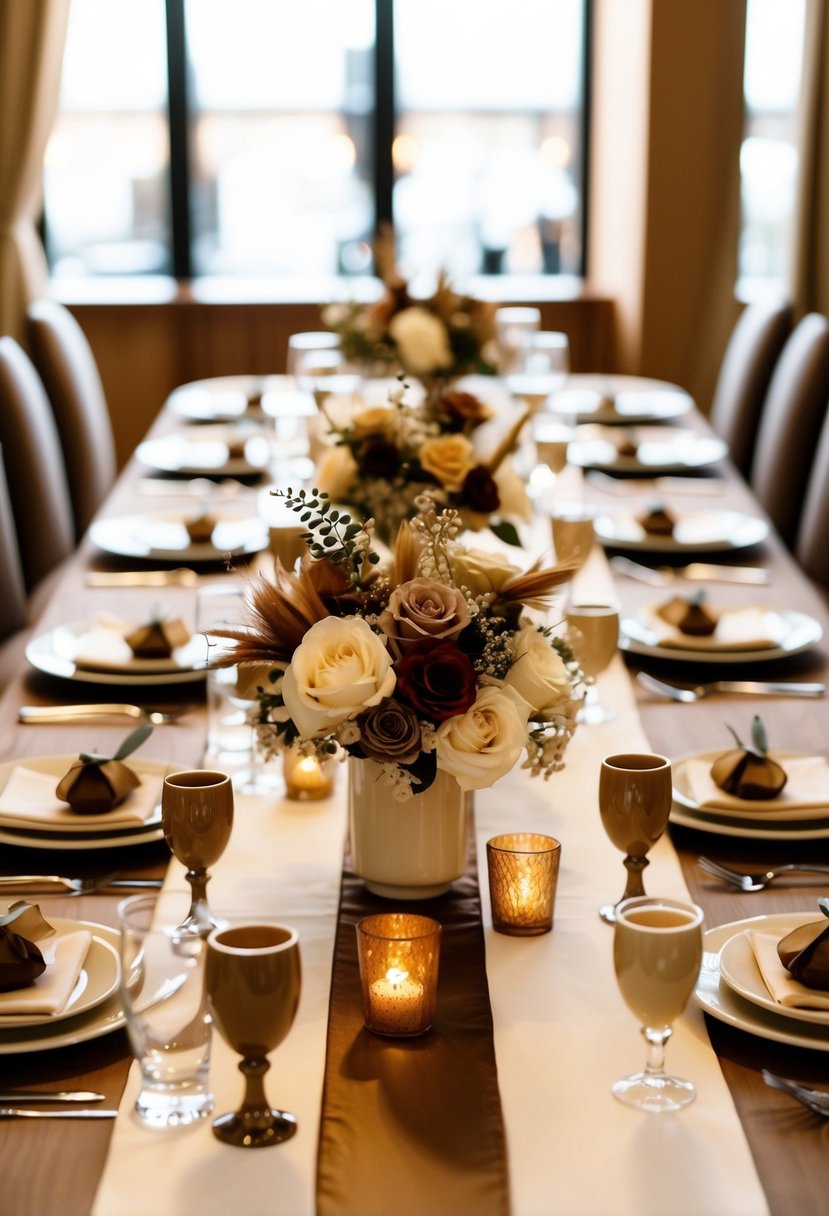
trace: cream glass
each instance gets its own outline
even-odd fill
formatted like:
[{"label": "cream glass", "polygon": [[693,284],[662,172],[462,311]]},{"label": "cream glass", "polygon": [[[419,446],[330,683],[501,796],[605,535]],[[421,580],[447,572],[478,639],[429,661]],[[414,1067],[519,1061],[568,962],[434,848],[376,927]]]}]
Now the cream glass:
[{"label": "cream glass", "polygon": [[[612,843],[625,854],[624,863],[627,873],[627,883],[620,901],[645,895],[642,874],[648,863],[647,853],[662,835],[667,825],[672,799],[672,774],[670,761],[664,756],[646,753],[625,753],[608,756],[602,761],[599,784],[599,808],[603,826]],[[610,924],[615,922],[617,905],[604,905],[600,910],[601,918]]]},{"label": "cream glass", "polygon": [[583,565],[593,548],[595,536],[594,529],[594,511],[585,505],[574,503],[559,506],[551,516],[551,530],[556,559],[560,561],[574,560]]},{"label": "cream glass", "polygon": [[653,1113],[678,1110],[695,1099],[695,1089],[691,1082],[666,1074],[664,1066],[665,1045],[672,1032],[672,1025],[682,1012],[698,978],[702,956],[702,910],[694,903],[657,897],[638,897],[622,901],[615,910],[614,965],[618,985],[625,1003],[639,1021],[648,1046],[645,1070],[617,1081],[612,1087],[613,1095],[626,1104]]},{"label": "cream glass", "polygon": [[568,639],[585,676],[586,692],[585,702],[576,719],[583,724],[595,725],[611,720],[616,715],[601,703],[596,682],[597,677],[605,671],[617,651],[619,630],[619,610],[615,605],[601,604],[569,604],[566,613]]}]

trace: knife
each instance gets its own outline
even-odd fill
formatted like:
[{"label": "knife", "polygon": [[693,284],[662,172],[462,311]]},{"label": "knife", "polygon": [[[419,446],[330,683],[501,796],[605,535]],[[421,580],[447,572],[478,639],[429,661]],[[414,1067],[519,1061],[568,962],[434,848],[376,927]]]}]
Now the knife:
[{"label": "knife", "polygon": [[49,1119],[53,1118],[78,1119],[88,1118],[93,1119],[111,1119],[117,1117],[117,1110],[101,1109],[36,1110],[11,1106],[13,1107],[0,1107],[0,1119],[17,1118]]},{"label": "knife", "polygon": [[37,1091],[8,1089],[0,1092],[0,1103],[19,1103],[23,1102],[46,1103],[98,1102],[104,1100],[104,1094],[93,1091]]},{"label": "knife", "polygon": [[167,570],[106,571],[87,571],[85,582],[88,587],[144,586],[153,587],[179,586],[194,587],[200,583],[200,577],[194,570],[184,567]]},{"label": "knife", "polygon": [[772,580],[771,572],[765,568],[757,567],[733,566],[694,562],[685,566],[660,568],[679,576],[694,580],[705,580],[751,584],[756,585],[768,585]]}]

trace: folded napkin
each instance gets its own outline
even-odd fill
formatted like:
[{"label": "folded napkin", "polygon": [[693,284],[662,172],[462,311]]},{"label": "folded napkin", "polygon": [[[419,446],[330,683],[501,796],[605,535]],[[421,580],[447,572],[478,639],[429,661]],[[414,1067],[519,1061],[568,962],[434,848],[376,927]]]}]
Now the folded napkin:
[{"label": "folded napkin", "polygon": [[0,993],[0,1027],[3,1016],[38,1015],[54,1015],[62,1011],[71,995],[90,947],[92,936],[88,930],[79,930],[64,935],[41,945],[41,950],[48,967],[31,986]]},{"label": "folded napkin", "polygon": [[137,672],[162,672],[191,669],[204,663],[206,656],[204,639],[195,634],[184,646],[175,648],[168,658],[135,658],[126,640],[126,635],[134,631],[139,623],[125,621],[114,616],[103,615],[94,621],[80,634],[57,630],[55,634],[55,650],[62,657],[68,658],[80,668]]},{"label": "folded napkin", "polygon": [[660,646],[705,651],[733,651],[772,649],[782,644],[789,631],[786,622],[774,611],[759,607],[727,609],[720,611],[716,628],[710,636],[685,635],[676,627],[663,620],[657,613],[657,606],[650,606],[643,611],[645,624]]},{"label": "folded napkin", "polygon": [[810,988],[794,979],[781,962],[777,952],[778,936],[748,930],[747,934],[760,972],[770,994],[777,1003],[785,1007],[824,1010],[829,1011],[829,992],[823,992]]},{"label": "folded napkin", "polygon": [[788,777],[785,787],[775,798],[761,801],[743,799],[718,788],[710,774],[712,760],[694,756],[686,760],[683,767],[689,790],[700,809],[737,811],[753,815],[788,812],[796,816],[798,812],[824,808],[829,817],[829,762],[824,756],[801,756],[779,760]]},{"label": "folded napkin", "polygon": [[161,797],[161,777],[141,776],[141,783],[122,804],[107,813],[79,815],[70,810],[68,804],[57,798],[55,792],[59,777],[29,769],[17,765],[12,771],[0,796],[0,825],[46,830],[63,829],[82,832],[94,829],[141,827],[153,814]]}]

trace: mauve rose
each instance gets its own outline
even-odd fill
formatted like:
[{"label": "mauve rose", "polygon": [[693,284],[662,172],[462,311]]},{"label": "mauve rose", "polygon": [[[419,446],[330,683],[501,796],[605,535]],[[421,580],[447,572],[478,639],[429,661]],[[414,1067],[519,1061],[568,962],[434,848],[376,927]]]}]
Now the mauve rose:
[{"label": "mauve rose", "polygon": [[379,762],[396,762],[400,764],[410,764],[418,757],[421,747],[421,732],[418,718],[413,710],[391,698],[383,701],[358,718],[358,724],[361,732],[360,747],[366,757]]},{"label": "mauve rose", "polygon": [[497,485],[488,469],[483,465],[477,465],[468,472],[464,480],[461,490],[461,497],[463,504],[474,511],[486,514],[490,514],[498,510],[500,503],[500,497]]},{"label": "mauve rose", "polygon": [[391,594],[387,609],[380,617],[380,626],[391,640],[406,642],[423,638],[448,639],[456,637],[469,623],[469,610],[465,597],[457,588],[426,578],[416,578],[400,585]]},{"label": "mauve rose", "polygon": [[385,478],[391,477],[397,470],[400,464],[400,454],[396,444],[380,439],[369,441],[362,445],[359,451],[359,467],[362,474],[372,477]]},{"label": "mauve rose", "polygon": [[426,639],[411,644],[395,665],[398,697],[430,720],[440,722],[464,712],[474,703],[476,696],[476,678],[474,668],[470,660],[453,641]]}]

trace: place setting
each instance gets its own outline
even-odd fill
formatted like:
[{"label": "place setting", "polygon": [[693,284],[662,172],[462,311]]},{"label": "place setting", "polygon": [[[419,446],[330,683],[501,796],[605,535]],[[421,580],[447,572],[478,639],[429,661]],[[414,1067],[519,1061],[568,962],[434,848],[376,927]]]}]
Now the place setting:
[{"label": "place setting", "polygon": [[700,472],[727,457],[728,446],[719,437],[699,433],[691,429],[663,426],[608,427],[592,423],[576,426],[573,440],[568,445],[568,461],[577,467],[622,475],[633,475]]},{"label": "place setting", "polygon": [[272,457],[272,443],[261,427],[253,423],[208,425],[185,431],[177,431],[141,442],[136,449],[136,456],[143,464],[157,471],[175,475],[217,477],[251,477],[263,475]]},{"label": "place setting", "polygon": [[266,523],[257,515],[243,510],[212,506],[206,503],[188,512],[168,510],[102,518],[93,522],[89,531],[89,538],[98,549],[111,555],[147,561],[218,565],[230,558],[251,557],[268,546],[268,531]]},{"label": "place setting", "polygon": [[267,416],[263,410],[263,399],[268,394],[296,391],[293,376],[281,375],[228,375],[188,382],[175,388],[167,400],[167,408],[177,417],[196,423],[230,423],[242,420],[262,421]]},{"label": "place setting", "polygon": [[600,423],[604,425],[636,425],[661,422],[671,422],[685,415],[695,407],[692,397],[678,386],[658,380],[635,376],[577,373],[568,375],[565,385],[551,396],[547,408],[551,413],[562,416],[575,423]]},{"label": "place setting", "polygon": [[768,536],[769,524],[759,517],[727,509],[680,510],[655,501],[639,509],[597,513],[594,522],[596,539],[607,548],[669,556],[697,553],[727,554],[762,544]]}]

